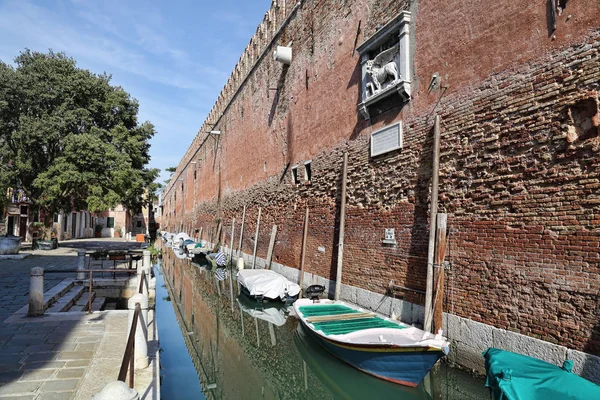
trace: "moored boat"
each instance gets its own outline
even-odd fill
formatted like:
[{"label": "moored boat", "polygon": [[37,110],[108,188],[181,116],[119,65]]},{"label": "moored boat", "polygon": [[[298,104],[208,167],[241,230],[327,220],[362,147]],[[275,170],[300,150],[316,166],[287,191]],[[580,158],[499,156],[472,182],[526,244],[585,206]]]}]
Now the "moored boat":
[{"label": "moored boat", "polygon": [[261,301],[268,300],[280,300],[284,302],[289,302],[293,301],[298,297],[300,290],[300,286],[290,281],[283,276],[273,271],[264,269],[243,269],[238,272],[237,279],[242,288],[242,292],[251,297]]},{"label": "moored boat", "polygon": [[433,335],[415,327],[410,326],[342,301],[322,300],[315,302],[309,299],[299,299],[293,305],[298,317],[309,333],[330,353],[356,368],[375,377],[406,386],[416,387],[437,361],[449,352],[449,342],[441,335]]},{"label": "moored boat", "polygon": [[569,399],[573,400],[600,399],[600,386],[593,383],[571,372],[572,363],[569,359],[565,361],[562,368],[539,359],[495,348],[489,348],[483,354],[485,360],[486,376],[486,386],[490,388],[495,400],[509,400],[532,399],[555,400]]}]

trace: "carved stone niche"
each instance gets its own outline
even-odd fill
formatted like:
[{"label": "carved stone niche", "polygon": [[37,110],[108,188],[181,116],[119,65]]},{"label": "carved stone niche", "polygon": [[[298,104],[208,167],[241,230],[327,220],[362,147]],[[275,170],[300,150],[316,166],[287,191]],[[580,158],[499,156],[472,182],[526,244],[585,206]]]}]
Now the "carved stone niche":
[{"label": "carved stone niche", "polygon": [[410,12],[403,11],[358,47],[357,50],[361,57],[362,72],[361,93],[361,102],[358,106],[358,110],[366,120],[370,119],[369,107],[395,93],[399,93],[401,100],[405,103],[409,101],[411,92],[411,77],[409,57],[409,40]]}]

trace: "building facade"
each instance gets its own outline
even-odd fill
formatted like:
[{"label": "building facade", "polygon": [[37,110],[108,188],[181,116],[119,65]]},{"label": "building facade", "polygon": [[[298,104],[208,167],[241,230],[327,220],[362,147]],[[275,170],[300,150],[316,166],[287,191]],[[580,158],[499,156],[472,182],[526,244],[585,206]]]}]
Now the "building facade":
[{"label": "building facade", "polygon": [[[452,341],[451,360],[482,373],[482,351],[491,345],[532,355],[560,365],[566,357],[575,360],[575,371],[600,383],[600,169],[598,150],[600,143],[600,4],[597,0],[536,2],[506,1],[455,2],[404,0],[289,1],[274,0],[164,192],[162,222],[171,231],[203,228],[203,238],[230,244],[231,226],[238,241],[241,221],[245,219],[241,251],[250,256],[257,240],[258,256],[266,259],[272,225],[278,226],[272,267],[297,279],[301,258],[304,217],[309,209],[308,236],[305,248],[305,284],[320,282],[331,288],[336,279],[340,233],[343,154],[348,155],[341,298],[422,324],[427,265],[435,120],[440,120],[439,211],[448,215],[448,237],[445,261],[444,330]],[[390,281],[409,290],[390,293]],[[254,235],[260,214],[259,237]],[[223,237],[215,238],[220,224]]]}]

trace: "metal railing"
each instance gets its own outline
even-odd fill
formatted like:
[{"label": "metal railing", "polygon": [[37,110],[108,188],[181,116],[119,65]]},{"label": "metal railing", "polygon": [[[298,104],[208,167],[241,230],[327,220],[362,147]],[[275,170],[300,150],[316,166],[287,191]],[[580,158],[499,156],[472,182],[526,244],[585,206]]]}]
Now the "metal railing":
[{"label": "metal railing", "polygon": [[[89,273],[89,287],[88,310],[88,314],[92,312],[92,303],[93,281],[93,272],[99,273],[112,272],[113,276],[117,273],[122,273],[133,274],[138,272],[136,270],[114,269],[91,269],[87,270],[69,269],[63,270],[45,270],[43,274],[50,273],[85,273]],[[141,285],[140,288],[141,291]]]},{"label": "metal railing", "polygon": [[142,269],[142,273],[140,277],[140,280],[138,292],[139,294],[143,294],[143,289],[146,277],[145,271],[143,270]]},{"label": "metal railing", "polygon": [[135,373],[134,371],[135,349],[135,335],[138,322],[139,316],[141,309],[140,303],[136,303],[132,321],[131,328],[128,338],[124,355],[122,361],[118,377],[118,380],[126,383],[126,376],[129,369],[129,387],[132,388],[134,387],[134,377]]}]

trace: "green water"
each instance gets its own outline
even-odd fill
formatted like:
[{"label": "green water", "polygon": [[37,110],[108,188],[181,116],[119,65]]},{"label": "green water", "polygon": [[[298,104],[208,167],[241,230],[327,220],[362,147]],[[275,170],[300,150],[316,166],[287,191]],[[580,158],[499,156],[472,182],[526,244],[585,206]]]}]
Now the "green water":
[{"label": "green water", "polygon": [[[165,249],[162,265],[162,273],[170,301],[157,297],[157,308],[160,301],[173,308],[185,348],[175,345],[171,351],[164,341],[160,315],[158,319],[163,358],[168,351],[171,365],[176,361],[181,380],[161,362],[164,386],[177,392],[176,397],[169,396],[162,390],[163,398],[186,399],[323,399],[490,399],[489,391],[483,386],[483,379],[475,378],[464,372],[441,364],[425,378],[420,386],[414,389],[390,383],[364,374],[327,353],[320,345],[307,336],[295,318],[289,315],[290,310],[278,304],[259,305],[238,293],[237,281],[228,279],[217,283],[212,272],[188,261],[176,258],[170,249]],[[168,322],[173,333],[175,322]],[[192,374],[197,378],[196,382],[191,381]]]}]

